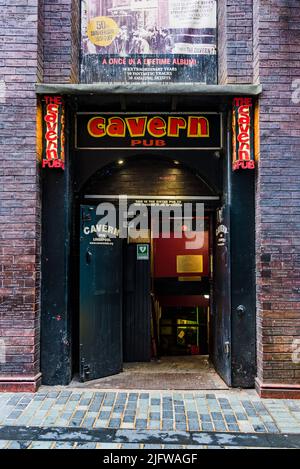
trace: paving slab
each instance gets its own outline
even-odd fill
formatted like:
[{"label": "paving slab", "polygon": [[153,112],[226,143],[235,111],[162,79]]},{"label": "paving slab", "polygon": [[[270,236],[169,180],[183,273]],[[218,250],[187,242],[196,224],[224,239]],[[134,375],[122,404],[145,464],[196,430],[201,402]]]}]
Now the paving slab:
[{"label": "paving slab", "polygon": [[[212,446],[215,437],[219,443],[227,436],[231,444],[225,442],[222,446],[252,447],[256,437],[261,447],[288,444],[293,447],[300,447],[300,401],[286,400],[260,399],[254,390],[206,390],[187,392],[183,391],[157,390],[100,390],[81,389],[66,387],[57,387],[53,388],[42,386],[36,394],[21,395],[12,393],[8,395],[0,394],[0,450],[11,446],[15,448],[27,447],[38,448],[40,444],[34,433],[39,431],[47,435],[41,439],[50,442],[46,437],[52,431],[64,440],[65,436],[78,429],[80,437],[73,445],[58,445],[57,448],[76,447],[75,443],[85,444],[86,432],[105,432],[115,438],[117,432],[123,432],[119,442],[101,440],[87,441],[99,449],[103,445],[142,444],[171,445],[173,441],[167,442],[158,441],[160,435],[175,435],[180,446],[190,444],[188,439],[193,438],[193,445]],[[236,444],[236,435],[243,439]],[[180,441],[180,435],[184,435],[184,441]],[[150,440],[155,435],[155,442]]]}]

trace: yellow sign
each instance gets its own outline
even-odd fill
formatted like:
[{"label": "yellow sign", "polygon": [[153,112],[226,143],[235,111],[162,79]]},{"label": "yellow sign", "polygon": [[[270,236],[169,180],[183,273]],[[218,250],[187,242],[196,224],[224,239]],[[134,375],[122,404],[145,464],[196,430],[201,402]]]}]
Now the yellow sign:
[{"label": "yellow sign", "polygon": [[177,273],[199,273],[203,272],[203,256],[201,255],[178,255],[176,259],[177,263]]},{"label": "yellow sign", "polygon": [[92,18],[88,24],[87,33],[90,40],[95,45],[104,47],[110,45],[116,37],[119,32],[119,27],[117,23],[111,18],[103,16]]}]

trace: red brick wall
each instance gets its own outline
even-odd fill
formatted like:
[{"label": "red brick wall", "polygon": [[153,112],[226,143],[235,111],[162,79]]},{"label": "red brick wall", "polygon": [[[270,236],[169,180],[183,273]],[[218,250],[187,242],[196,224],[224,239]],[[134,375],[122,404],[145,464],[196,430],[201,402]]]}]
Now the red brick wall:
[{"label": "red brick wall", "polygon": [[[257,313],[258,383],[269,388],[278,384],[293,389],[300,385],[300,363],[295,363],[292,359],[292,355],[296,350],[296,341],[300,341],[300,182],[299,156],[300,134],[300,82],[296,83],[300,78],[300,2],[296,0],[257,0],[242,2],[235,0],[220,0],[218,7],[219,29],[219,83],[262,83],[263,93],[259,100],[260,108],[260,160],[258,165],[256,191]],[[300,345],[298,345],[298,359],[300,359]]]},{"label": "red brick wall", "polygon": [[252,83],[253,79],[252,67],[253,57],[253,0],[246,0],[242,1],[232,0],[218,0],[218,49],[219,71],[219,84],[235,84],[233,83],[245,84]]},{"label": "red brick wall", "polygon": [[54,2],[51,0],[44,0],[44,78],[44,83],[76,83],[79,79],[79,52],[80,30],[80,0],[62,0]]},{"label": "red brick wall", "polygon": [[39,223],[40,219],[39,206],[39,182],[36,159],[36,107],[35,82],[42,77],[41,57],[38,51],[38,28],[39,14],[37,1],[10,1],[6,7],[1,6],[0,15],[2,39],[0,43],[0,76],[1,86],[0,109],[0,175],[1,179],[0,190],[0,220],[1,224],[0,245],[0,337],[5,344],[6,362],[0,364],[0,389],[2,376],[20,375],[29,380],[39,372],[39,282],[40,264]]},{"label": "red brick wall", "polygon": [[218,55],[218,80],[219,84],[225,84],[227,81],[228,70],[227,67],[227,30],[226,26],[227,22],[227,6],[228,0],[219,0],[217,3],[217,26],[218,24],[217,33]]},{"label": "red brick wall", "polygon": [[0,364],[0,389],[17,387],[14,383],[19,379],[21,384],[18,389],[34,390],[40,368],[40,320],[39,316],[40,308],[40,174],[36,148],[36,125],[37,103],[34,84],[38,81],[59,82],[76,82],[78,78],[79,32],[79,0],[42,1],[34,0],[10,0],[2,3],[0,11],[1,36],[0,45],[0,175],[0,221],[1,225],[0,246],[0,345],[5,344],[6,362]]},{"label": "red brick wall", "polygon": [[258,377],[260,381],[275,383],[300,384],[300,363],[293,363],[292,359],[293,345],[296,339],[300,340],[300,174],[299,160],[300,134],[300,93],[293,98],[293,83],[300,78],[300,2],[296,0],[287,1],[277,0],[255,0],[254,5],[259,14],[259,27],[254,30],[256,46],[254,68],[254,74],[263,86],[263,93],[260,100],[260,151],[261,157],[258,170],[256,208],[257,258],[258,369]]}]

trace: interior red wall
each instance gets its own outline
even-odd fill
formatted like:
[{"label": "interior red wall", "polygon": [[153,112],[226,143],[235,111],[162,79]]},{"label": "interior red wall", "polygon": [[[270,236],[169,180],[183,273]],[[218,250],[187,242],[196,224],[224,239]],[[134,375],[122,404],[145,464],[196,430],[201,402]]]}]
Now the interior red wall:
[{"label": "interior red wall", "polygon": [[[204,245],[199,249],[186,249],[186,243],[190,240],[183,235],[182,238],[176,238],[172,237],[168,239],[162,238],[153,238],[154,262],[154,277],[162,277],[195,276],[209,276],[209,242],[208,231],[205,231],[204,236]],[[177,272],[176,257],[179,255],[203,255],[203,273],[188,274],[190,273],[183,274]]]},{"label": "interior red wall", "polygon": [[209,305],[209,299],[204,298],[202,295],[192,295],[186,296],[188,295],[166,296],[165,296],[161,295],[163,296],[158,296],[158,299],[161,307],[165,306],[176,307],[180,306],[187,307],[203,306],[208,307]]}]

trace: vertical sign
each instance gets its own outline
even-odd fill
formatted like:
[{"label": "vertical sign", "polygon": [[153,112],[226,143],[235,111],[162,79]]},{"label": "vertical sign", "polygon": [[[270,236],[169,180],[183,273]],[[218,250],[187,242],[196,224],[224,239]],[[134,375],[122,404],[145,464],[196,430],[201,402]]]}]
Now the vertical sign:
[{"label": "vertical sign", "polygon": [[233,100],[232,130],[233,140],[233,146],[232,151],[233,157],[232,166],[234,171],[240,169],[254,169],[255,167],[254,155],[253,120],[253,105],[252,98],[238,97]]},{"label": "vertical sign", "polygon": [[64,134],[65,128],[65,113],[63,100],[61,96],[44,96],[43,128],[43,156],[42,167],[55,168],[60,168],[64,169],[65,157],[65,138]]},{"label": "vertical sign", "polygon": [[199,82],[207,84],[216,84],[217,70],[216,47],[216,0],[81,0],[82,7],[81,42],[81,81],[85,83],[106,82],[158,83],[179,82]]}]

